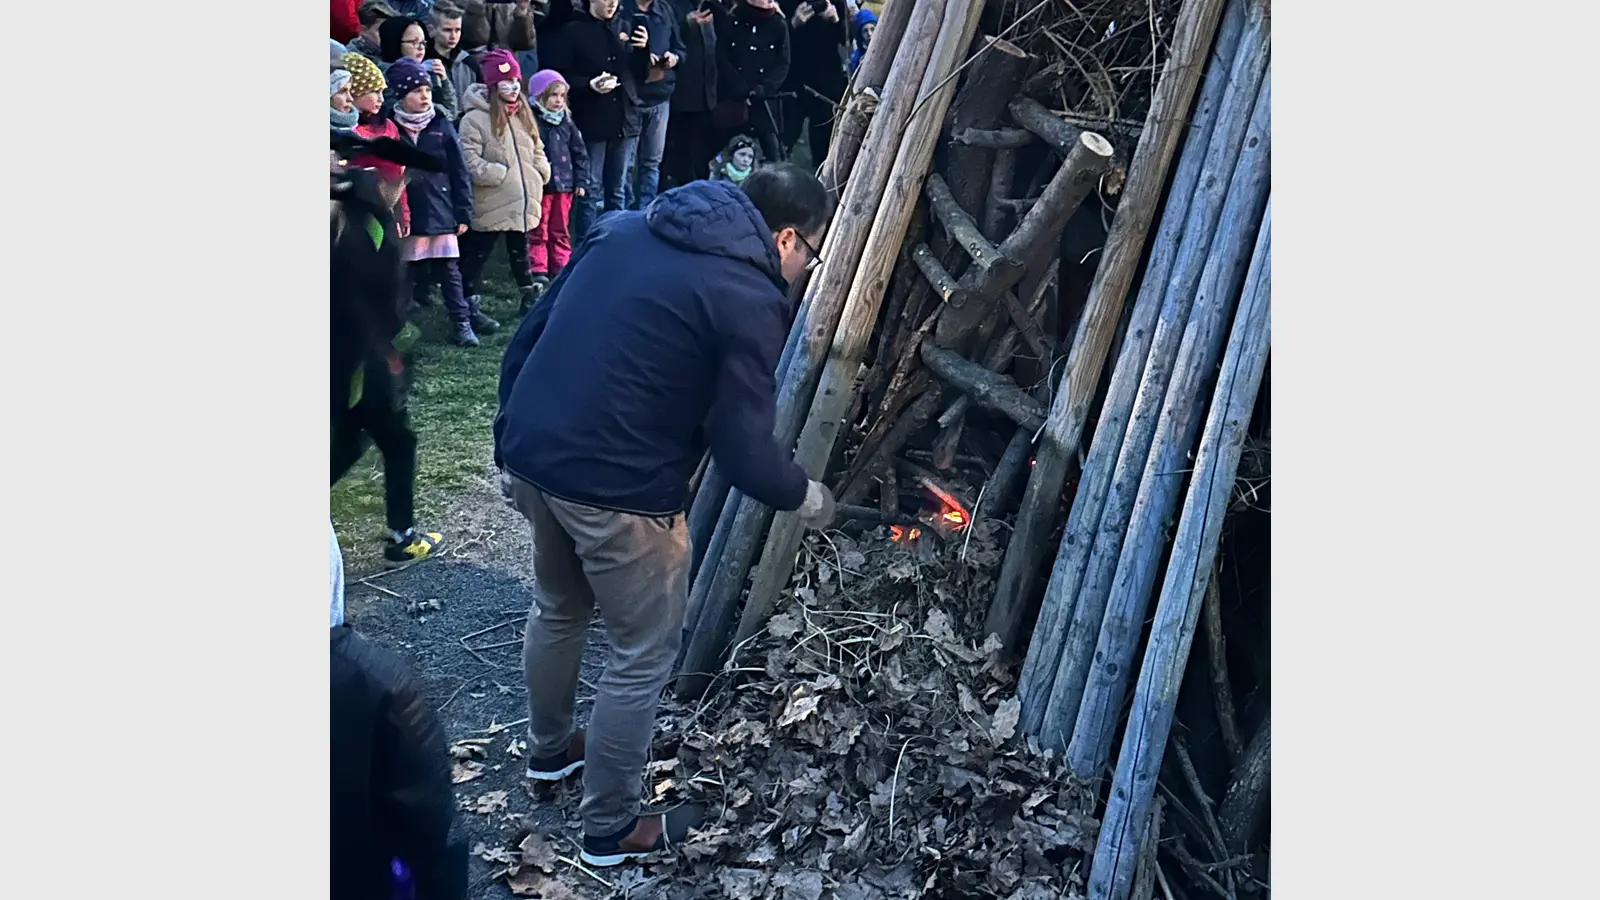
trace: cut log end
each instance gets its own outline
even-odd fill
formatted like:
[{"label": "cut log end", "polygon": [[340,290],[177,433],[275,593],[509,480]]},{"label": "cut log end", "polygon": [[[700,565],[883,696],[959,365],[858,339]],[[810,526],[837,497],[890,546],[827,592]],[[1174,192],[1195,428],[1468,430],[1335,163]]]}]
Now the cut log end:
[{"label": "cut log end", "polygon": [[1114,155],[1114,149],[1109,141],[1099,134],[1092,132],[1084,132],[1079,135],[1079,142],[1084,148],[1098,156],[1109,158]]}]

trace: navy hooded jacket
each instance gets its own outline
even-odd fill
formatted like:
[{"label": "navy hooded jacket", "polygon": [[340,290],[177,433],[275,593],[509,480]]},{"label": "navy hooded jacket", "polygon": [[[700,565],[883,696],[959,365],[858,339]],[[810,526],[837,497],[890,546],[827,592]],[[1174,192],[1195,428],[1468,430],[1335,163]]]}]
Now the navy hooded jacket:
[{"label": "navy hooded jacket", "polygon": [[805,498],[809,477],[775,441],[775,369],[789,330],[790,311],[780,275],[779,254],[761,214],[736,185],[699,181],[661,194],[644,212],[617,212],[601,218],[571,261],[523,322],[503,358],[499,391],[500,410],[494,425],[496,465],[551,495],[581,504],[656,518],[683,511],[688,482],[707,444],[734,486],[758,501],[781,510],[796,510]]}]

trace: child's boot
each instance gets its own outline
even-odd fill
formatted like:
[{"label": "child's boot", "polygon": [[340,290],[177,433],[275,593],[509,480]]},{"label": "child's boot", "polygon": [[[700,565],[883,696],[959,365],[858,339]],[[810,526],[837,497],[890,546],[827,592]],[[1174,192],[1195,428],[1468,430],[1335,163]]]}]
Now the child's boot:
[{"label": "child's boot", "polygon": [[484,334],[492,334],[500,327],[497,321],[480,311],[481,295],[474,294],[468,298],[470,317],[469,321],[472,327],[476,332]]},{"label": "child's boot", "polygon": [[435,550],[442,540],[442,533],[423,533],[411,528],[402,534],[391,532],[385,543],[384,558],[388,565],[401,565],[426,558]]},{"label": "child's boot", "polygon": [[460,321],[455,324],[455,343],[464,347],[480,347],[480,342],[470,321]]}]

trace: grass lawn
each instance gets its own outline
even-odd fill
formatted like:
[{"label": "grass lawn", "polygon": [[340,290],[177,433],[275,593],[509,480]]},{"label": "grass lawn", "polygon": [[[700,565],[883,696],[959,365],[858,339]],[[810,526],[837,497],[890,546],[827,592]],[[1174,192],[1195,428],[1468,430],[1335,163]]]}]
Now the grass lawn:
[{"label": "grass lawn", "polygon": [[[438,299],[416,320],[423,336],[414,349],[414,381],[410,401],[411,422],[419,441],[417,479],[415,489],[417,526],[424,530],[444,530],[447,543],[454,538],[442,521],[454,494],[469,480],[483,475],[492,463],[492,421],[497,408],[498,373],[502,355],[518,324],[518,297],[503,254],[492,258],[482,286],[484,312],[500,321],[503,327],[493,335],[480,335],[482,346],[471,350],[450,344],[450,323]],[[384,527],[384,487],[381,455],[371,446],[360,462],[331,490],[330,515],[350,566],[365,567],[378,560]]]}]

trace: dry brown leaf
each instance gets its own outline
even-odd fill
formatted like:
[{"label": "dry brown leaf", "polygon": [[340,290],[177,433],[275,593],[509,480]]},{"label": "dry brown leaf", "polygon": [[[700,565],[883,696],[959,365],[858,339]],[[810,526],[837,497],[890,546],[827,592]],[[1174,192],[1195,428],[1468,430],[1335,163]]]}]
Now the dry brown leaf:
[{"label": "dry brown leaf", "polygon": [[531,869],[523,869],[514,876],[507,879],[507,885],[514,896],[541,900],[581,900],[581,896],[559,881],[546,875]]},{"label": "dry brown leaf", "polygon": [[466,804],[466,809],[471,812],[486,815],[508,807],[508,792],[504,790],[497,790],[484,793]]},{"label": "dry brown leaf", "polygon": [[801,627],[800,622],[794,617],[786,613],[773,616],[768,623],[768,630],[775,637],[781,639],[787,639],[798,633]]},{"label": "dry brown leaf", "polygon": [[791,697],[787,706],[778,723],[778,727],[784,727],[805,720],[816,712],[822,698],[812,695],[797,697]]},{"label": "dry brown leaf", "polygon": [[512,851],[504,847],[488,847],[484,842],[478,842],[472,850],[473,855],[487,862],[496,864],[509,865],[517,860]]},{"label": "dry brown leaf", "polygon": [[991,729],[991,737],[997,746],[1009,740],[1015,735],[1020,718],[1020,698],[1012,697],[1000,703],[994,714]]},{"label": "dry brown leaf", "polygon": [[543,836],[535,832],[528,835],[519,844],[520,860],[521,866],[533,866],[547,873],[555,871],[558,853]]},{"label": "dry brown leaf", "polygon": [[463,762],[458,760],[453,763],[451,772],[452,778],[452,784],[462,784],[483,777],[486,769],[482,763],[474,761]]}]

